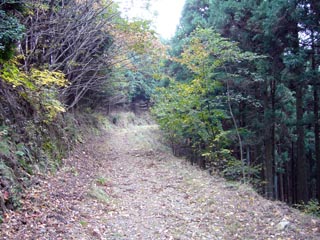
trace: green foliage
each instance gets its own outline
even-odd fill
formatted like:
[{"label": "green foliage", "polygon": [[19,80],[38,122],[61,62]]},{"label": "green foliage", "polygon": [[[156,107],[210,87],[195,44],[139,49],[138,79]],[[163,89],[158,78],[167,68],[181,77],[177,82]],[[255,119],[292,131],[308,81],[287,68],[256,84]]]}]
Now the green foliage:
[{"label": "green foliage", "polygon": [[[180,145],[189,140],[189,147],[198,153],[198,155],[206,158],[208,162],[213,161],[219,161],[222,157],[230,154],[225,147],[226,147],[227,139],[222,128],[222,120],[226,119],[227,115],[223,110],[219,108],[219,102],[215,97],[206,98],[207,92],[205,88],[201,84],[197,78],[189,84],[178,83],[172,82],[169,87],[160,89],[156,99],[156,103],[152,111],[154,115],[155,115],[160,126],[166,133],[170,141],[174,145]],[[219,84],[216,82],[211,85],[211,91],[215,88],[219,88]]]},{"label": "green foliage", "polygon": [[80,222],[79,222],[82,227],[87,227],[88,226],[88,222],[86,221],[81,220]]},{"label": "green foliage", "polygon": [[0,154],[5,156],[8,157],[10,156],[10,147],[8,139],[9,138],[8,133],[8,128],[5,126],[0,126]]},{"label": "green foliage", "polygon": [[0,8],[0,17],[1,21],[0,28],[0,59],[7,60],[14,56],[14,50],[16,41],[20,40],[25,29],[23,25],[20,23],[18,19],[13,16],[9,16],[8,12],[4,11],[2,7],[3,3],[1,3]]},{"label": "green foliage", "polygon": [[61,72],[54,71],[44,70],[31,69],[31,73],[30,74],[31,80],[33,80],[37,86],[44,87],[48,87],[55,86],[64,87],[68,85],[68,81],[65,78],[64,74]]},{"label": "green foliage", "polygon": [[[86,122],[80,117],[76,118],[70,114],[66,114],[65,118],[57,117],[55,121],[46,123],[40,122],[36,119],[27,120],[27,116],[23,117],[19,116],[19,122],[15,124],[9,121],[10,125],[4,125],[0,126],[0,170],[1,180],[4,185],[0,186],[0,190],[8,191],[10,198],[5,201],[5,205],[10,209],[15,208],[20,206],[20,199],[21,193],[25,191],[27,185],[29,184],[30,176],[40,172],[45,173],[52,172],[59,168],[62,159],[73,147],[78,137],[84,130],[84,126],[88,120]],[[12,99],[13,95],[8,98]],[[16,133],[18,128],[19,133]],[[79,123],[82,124],[80,128]]]},{"label": "green foliage", "polygon": [[99,185],[106,185],[107,181],[108,180],[104,177],[100,177],[96,179],[96,183]]},{"label": "green foliage", "polygon": [[110,203],[110,198],[107,194],[101,187],[94,185],[92,185],[88,193],[89,196],[103,203],[108,204]]},{"label": "green foliage", "polygon": [[[208,24],[209,4],[209,0],[187,0],[185,3],[180,20],[180,22],[177,28],[175,35],[172,39],[170,44],[171,48],[169,52],[172,58],[176,58],[179,57],[191,34],[196,28],[206,28],[210,27]],[[169,72],[172,77],[174,76],[177,81],[185,81],[192,80],[192,72],[184,65],[176,61],[170,60],[167,64]]]},{"label": "green foliage", "polygon": [[31,90],[35,90],[36,88],[34,84],[28,78],[27,74],[19,70],[18,63],[16,59],[15,59],[3,63],[2,69],[0,71],[0,78],[2,79],[6,82],[12,85],[13,88],[20,87],[18,86],[23,86]]},{"label": "green foliage", "polygon": [[58,99],[58,87],[63,87],[67,86],[68,82],[65,78],[63,73],[59,72],[54,72],[46,70],[31,69],[29,73],[24,72],[19,69],[19,64],[17,59],[13,59],[4,63],[3,67],[0,71],[0,79],[11,85],[14,88],[18,88],[21,97],[28,101],[43,117],[42,121],[49,122],[56,118],[58,113],[65,112],[65,109],[62,104]]},{"label": "green foliage", "polygon": [[[90,124],[96,127],[97,121],[93,120],[92,111],[85,117],[71,117],[66,112],[65,105],[71,108],[77,105],[81,99],[89,106],[104,106],[106,102],[110,104],[127,103],[129,96],[133,99],[142,96],[148,99],[152,93],[156,80],[161,78],[159,59],[164,55],[164,47],[156,38],[149,22],[140,20],[130,22],[121,18],[116,6],[110,1],[55,1],[23,1],[3,0],[0,5],[0,160],[0,174],[3,180],[8,181],[8,188],[12,187],[11,198],[5,204],[18,206],[19,196],[30,176],[40,171],[46,172],[56,170],[61,163],[61,159],[72,147],[75,143],[85,141],[79,130]],[[13,57],[16,43],[19,43],[19,56]],[[128,71],[132,75],[132,79],[126,79]],[[22,14],[22,8],[25,3],[27,8]],[[25,28],[20,22],[25,23]]]},{"label": "green foliage", "polygon": [[46,70],[30,69],[30,72],[25,72],[19,68],[18,59],[14,59],[4,62],[0,71],[0,107],[0,172],[3,190],[9,193],[9,199],[6,199],[5,204],[9,209],[19,207],[21,194],[25,189],[31,175],[35,173],[53,171],[57,169],[61,163],[61,160],[65,155],[74,145],[79,134],[79,127],[78,123],[83,121],[72,117],[67,113],[63,119],[62,114],[65,111],[62,104],[58,99],[58,90],[67,84],[63,74],[59,72],[53,72]]},{"label": "green foliage", "polygon": [[250,52],[245,52],[241,50],[238,46],[238,44],[227,39],[222,37],[219,33],[215,32],[212,28],[196,28],[190,35],[188,40],[183,48],[183,52],[181,54],[181,58],[175,59],[179,62],[187,66],[191,70],[193,74],[202,79],[206,79],[214,77],[214,73],[218,72],[219,68],[224,67],[221,72],[229,71],[230,65],[226,64],[236,63],[238,64],[245,61],[252,61],[256,59],[260,59],[262,57]]},{"label": "green foliage", "polygon": [[14,178],[16,178],[12,169],[8,166],[7,165],[3,159],[1,157],[0,162],[0,172],[3,179],[3,180],[8,181],[11,183],[15,183],[13,182],[17,179]]},{"label": "green foliage", "polygon": [[18,182],[18,177],[21,180],[27,176],[20,170],[17,172],[15,171],[16,165],[15,166],[17,160],[19,164],[22,163],[20,167],[25,170],[28,166],[24,163],[23,156],[25,155],[24,152],[20,151],[19,145],[20,144],[16,145],[11,136],[10,128],[6,126],[0,126],[0,173],[1,179],[5,184],[4,186],[7,188],[3,189],[9,193],[9,197],[5,203],[11,203],[14,208],[19,207],[20,205],[20,195],[22,190],[20,185]]},{"label": "green foliage", "polygon": [[261,167],[260,165],[254,166],[249,166],[247,165],[243,166],[242,162],[236,159],[232,159],[228,161],[227,161],[226,165],[222,172],[224,177],[230,180],[241,180],[242,178],[243,170],[245,174],[245,175],[250,177],[249,178],[250,183],[255,184],[255,179],[259,179],[260,177]]},{"label": "green foliage", "polygon": [[[252,61],[261,57],[249,52],[241,51],[237,44],[223,37],[210,28],[196,28],[185,42],[181,56],[173,59],[185,66],[191,71],[193,79],[187,83],[177,83],[173,80],[171,80],[169,87],[160,89],[155,101],[157,102],[152,110],[161,128],[165,130],[173,148],[186,143],[196,159],[201,159],[205,161],[205,165],[215,168],[222,171],[225,170],[224,174],[235,179],[239,177],[238,173],[244,171],[249,176],[256,177],[261,169],[240,165],[239,161],[235,159],[229,147],[236,142],[231,137],[231,131],[223,127],[224,123],[230,122],[228,107],[228,100],[224,93],[225,83],[230,81],[234,82],[239,81],[240,75],[233,72],[232,65]],[[244,135],[247,131],[242,131]]]},{"label": "green foliage", "polygon": [[307,214],[310,214],[315,216],[320,217],[320,205],[318,200],[316,199],[311,199],[309,202],[300,204],[295,204],[295,207],[302,211],[303,212]]},{"label": "green foliage", "polygon": [[[282,0],[268,1],[243,0],[239,1],[229,0],[186,0],[180,23],[172,42],[171,61],[166,64],[172,77],[175,76],[177,81],[189,82],[193,89],[195,80],[207,90],[199,92],[200,97],[194,99],[201,107],[205,98],[212,113],[216,109],[233,113],[233,125],[227,117],[221,121],[223,132],[230,129],[229,146],[225,147],[235,157],[243,156],[249,166],[264,168],[265,192],[267,197],[282,199],[293,202],[305,201],[311,197],[320,199],[319,126],[319,59],[320,5],[319,1],[286,1]],[[224,163],[230,163],[225,170],[227,176],[236,177],[242,167],[239,162],[229,159]],[[243,145],[243,150],[241,155],[232,126],[237,126]],[[171,136],[178,136],[177,132],[184,133],[184,128],[178,126]],[[201,154],[207,158],[215,158],[210,150]],[[249,175],[256,176],[256,170],[243,169]],[[210,86],[215,81],[220,82],[220,88],[214,88]],[[249,51],[265,56],[261,57],[243,51]],[[295,183],[292,190],[286,186],[291,186],[293,179]],[[171,110],[179,112],[181,105]],[[220,102],[219,107],[210,104]],[[185,141],[183,133],[179,141]],[[177,120],[177,124],[183,124],[181,120]],[[168,123],[175,121],[167,118]],[[165,104],[171,105],[175,100]],[[201,112],[207,111],[204,107]]]}]

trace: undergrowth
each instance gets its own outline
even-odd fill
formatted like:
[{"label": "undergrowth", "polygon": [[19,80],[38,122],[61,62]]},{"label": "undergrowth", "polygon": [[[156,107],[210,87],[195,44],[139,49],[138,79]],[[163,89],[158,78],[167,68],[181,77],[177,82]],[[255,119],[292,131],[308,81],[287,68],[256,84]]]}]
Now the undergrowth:
[{"label": "undergrowth", "polygon": [[293,206],[295,207],[301,211],[307,214],[309,214],[320,218],[320,204],[318,200],[317,199],[313,199],[306,203],[296,204]]},{"label": "undergrowth", "polygon": [[[43,105],[40,94],[38,99],[28,88],[22,86],[18,86],[7,83],[0,78],[0,222],[1,220],[1,215],[9,209],[11,210],[19,208],[21,204],[21,197],[31,184],[31,180],[33,176],[46,174],[54,172],[59,169],[62,163],[62,159],[67,156],[77,143],[81,143],[85,141],[85,136],[94,133],[99,126],[99,117],[88,110],[80,112],[67,113],[59,109],[47,111],[48,105]],[[31,94],[33,97],[31,103],[30,99]]]}]

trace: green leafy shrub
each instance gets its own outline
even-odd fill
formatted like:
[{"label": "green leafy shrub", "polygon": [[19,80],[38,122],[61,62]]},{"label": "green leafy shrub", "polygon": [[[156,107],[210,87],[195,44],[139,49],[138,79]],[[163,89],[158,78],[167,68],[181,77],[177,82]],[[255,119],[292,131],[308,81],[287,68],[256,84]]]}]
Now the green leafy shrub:
[{"label": "green leafy shrub", "polygon": [[223,171],[222,172],[225,178],[227,178],[229,180],[241,180],[243,171],[244,171],[245,175],[248,176],[249,176],[250,181],[255,184],[255,180],[259,179],[260,174],[261,170],[261,166],[249,166],[247,165],[243,166],[242,162],[236,159],[233,159],[226,162],[226,165]]},{"label": "green leafy shrub", "polygon": [[320,217],[320,204],[318,200],[317,199],[313,199],[309,201],[310,202],[299,204],[295,204],[295,207],[302,211],[303,212],[307,214],[310,214],[315,216]]},{"label": "green leafy shrub", "polygon": [[17,57],[9,61],[2,63],[3,67],[0,71],[0,79],[1,79],[8,84],[18,91],[20,96],[25,100],[30,103],[32,107],[36,110],[41,117],[43,122],[50,122],[54,120],[59,113],[65,112],[65,109],[63,105],[58,99],[58,88],[64,87],[68,85],[68,82],[65,78],[64,73],[46,70],[31,69],[30,72],[25,72],[19,69],[19,63],[18,61],[19,57]]},{"label": "green leafy shrub", "polygon": [[[173,148],[181,146],[190,150],[189,155],[203,167],[208,167],[223,171],[226,176],[238,179],[240,171],[244,179],[246,171],[249,176],[257,175],[256,173],[259,169],[246,166],[243,161],[239,161],[234,158],[237,156],[232,153],[231,146],[240,145],[242,133],[236,125],[236,120],[233,116],[229,91],[227,86],[229,81],[233,81],[239,76],[230,70],[233,63],[251,61],[259,57],[254,54],[240,50],[236,43],[224,38],[212,29],[197,28],[186,41],[181,54],[179,58],[174,58],[173,60],[187,67],[193,76],[191,81],[182,83],[171,79],[169,86],[158,89],[152,112],[160,126],[166,134]],[[239,136],[235,139],[230,137],[232,131],[236,131]],[[224,126],[226,122],[233,122],[234,129],[227,123],[228,127]]]}]

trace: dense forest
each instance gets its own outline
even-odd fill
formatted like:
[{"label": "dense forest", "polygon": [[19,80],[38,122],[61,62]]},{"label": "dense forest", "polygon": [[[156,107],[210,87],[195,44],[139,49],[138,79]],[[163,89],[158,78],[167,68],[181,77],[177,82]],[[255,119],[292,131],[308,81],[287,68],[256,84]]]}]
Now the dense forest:
[{"label": "dense forest", "polygon": [[78,134],[81,123],[94,124],[99,120],[93,117],[99,110],[107,113],[117,106],[128,107],[139,102],[148,102],[152,113],[162,129],[175,154],[187,157],[190,161],[211,172],[217,172],[227,178],[251,184],[267,198],[280,200],[291,204],[311,202],[315,205],[320,198],[319,74],[320,54],[320,3],[316,0],[277,0],[273,1],[255,0],[186,0],[182,15],[174,37],[169,41],[161,40],[153,29],[150,21],[138,19],[129,20],[122,16],[116,3],[110,0],[0,0],[0,206],[2,211],[19,206],[19,195],[27,187],[31,174],[54,171],[61,165],[61,160],[81,138]]},{"label": "dense forest", "polygon": [[263,194],[268,198],[293,203],[307,202],[312,199],[320,199],[319,98],[319,60],[320,2],[313,0],[268,1],[252,0],[237,1],[227,0],[186,0],[179,26],[171,42],[170,60],[166,62],[166,71],[173,79],[168,80],[168,87],[163,89],[157,97],[154,111],[161,125],[166,131],[177,154],[184,154],[204,168],[218,169],[228,178],[251,182]]}]

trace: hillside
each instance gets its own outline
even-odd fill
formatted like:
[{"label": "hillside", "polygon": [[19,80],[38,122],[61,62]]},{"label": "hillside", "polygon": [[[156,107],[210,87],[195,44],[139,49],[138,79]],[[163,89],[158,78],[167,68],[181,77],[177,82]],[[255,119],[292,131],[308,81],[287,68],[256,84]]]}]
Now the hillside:
[{"label": "hillside", "polygon": [[217,176],[211,176],[206,172],[188,164],[185,160],[174,157],[163,143],[157,126],[148,117],[140,118],[131,113],[118,113],[112,118],[116,120],[116,125],[106,124],[107,130],[98,136],[92,136],[86,143],[79,146],[68,159],[64,159],[64,165],[55,175],[49,176],[39,175],[33,177],[33,186],[24,194],[22,207],[16,212],[11,211],[6,214],[0,232],[0,239],[137,239],[320,239],[320,220],[303,214],[281,203],[264,199],[253,191],[250,187],[228,182]]}]

